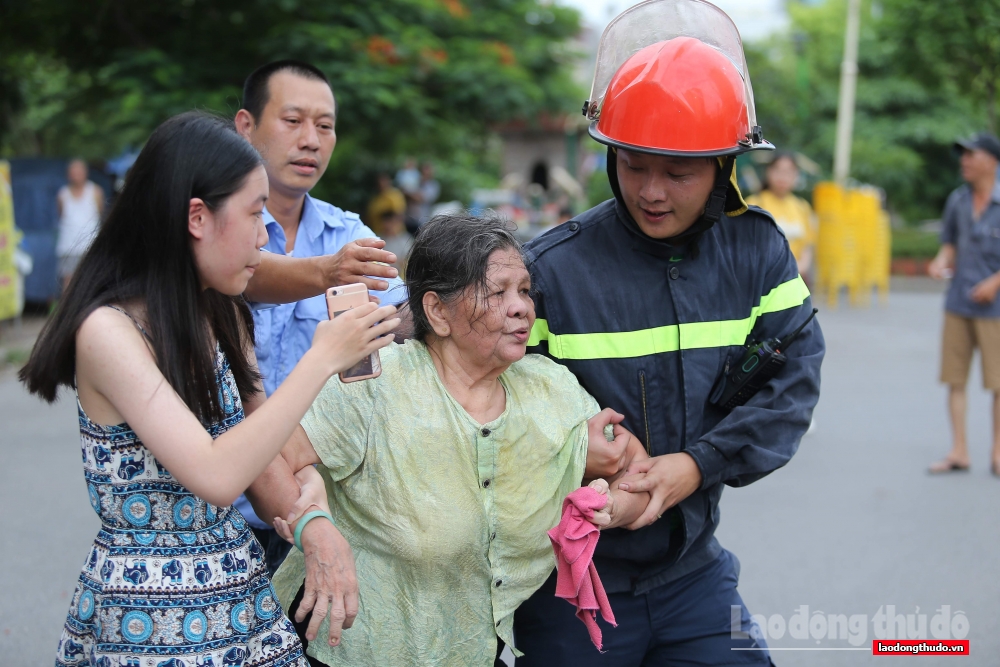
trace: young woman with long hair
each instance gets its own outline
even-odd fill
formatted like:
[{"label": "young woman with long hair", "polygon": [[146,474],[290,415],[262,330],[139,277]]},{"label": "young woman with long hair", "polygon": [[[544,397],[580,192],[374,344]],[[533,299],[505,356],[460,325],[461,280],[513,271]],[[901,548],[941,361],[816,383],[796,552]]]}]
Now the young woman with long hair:
[{"label": "young woman with long hair", "polygon": [[103,522],[76,587],[58,649],[57,664],[124,665],[304,665],[300,643],[274,597],[260,548],[240,514],[228,507],[277,455],[327,380],[393,340],[383,336],[398,324],[394,308],[368,304],[318,326],[311,349],[270,400],[264,401],[253,351],[253,321],[241,295],[257,264],[267,237],[261,216],[268,193],[267,177],[258,153],[223,119],[191,111],[168,120],[152,134],[131,171],[125,187],[42,334],[20,376],[31,392],[53,402],[61,385],[76,388],[84,469],[91,504]]}]

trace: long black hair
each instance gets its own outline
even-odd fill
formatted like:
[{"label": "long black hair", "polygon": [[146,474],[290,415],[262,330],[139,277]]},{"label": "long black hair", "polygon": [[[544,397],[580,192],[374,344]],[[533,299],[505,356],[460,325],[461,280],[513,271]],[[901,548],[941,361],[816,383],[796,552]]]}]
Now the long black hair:
[{"label": "long black hair", "polygon": [[52,318],[45,326],[20,377],[30,391],[52,403],[60,385],[75,386],[75,336],[83,321],[99,306],[143,302],[150,341],[160,371],[192,411],[204,421],[215,421],[222,416],[215,370],[214,337],[228,361],[241,396],[253,396],[260,377],[247,358],[245,350],[253,346],[253,319],[242,297],[231,297],[200,286],[188,231],[189,200],[200,197],[211,210],[218,210],[263,161],[255,149],[236,132],[232,122],[200,112],[185,112],[166,121],[154,131],[138,157],[111,212],[78,267]]}]

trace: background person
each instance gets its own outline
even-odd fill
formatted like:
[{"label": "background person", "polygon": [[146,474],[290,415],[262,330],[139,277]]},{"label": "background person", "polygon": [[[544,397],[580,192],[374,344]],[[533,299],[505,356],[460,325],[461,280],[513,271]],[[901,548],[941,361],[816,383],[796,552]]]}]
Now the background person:
[{"label": "background person", "polygon": [[394,186],[391,179],[387,173],[381,172],[376,175],[377,192],[369,202],[367,212],[367,221],[370,227],[381,235],[382,231],[381,226],[383,217],[387,215],[396,215],[405,216],[407,204],[404,194]]},{"label": "background person", "polygon": [[417,218],[421,225],[427,222],[431,216],[431,211],[434,205],[440,197],[440,185],[434,176],[434,168],[432,163],[424,161],[420,166],[420,183],[417,195],[419,199],[419,206]]},{"label": "background person", "polygon": [[82,159],[72,159],[67,168],[68,184],[60,188],[57,195],[59,218],[56,247],[57,271],[63,290],[65,290],[82,257],[89,248],[98,230],[104,209],[105,197],[102,188],[88,179],[88,167]]},{"label": "background person", "polygon": [[991,468],[994,475],[1000,476],[1000,301],[997,297],[1000,286],[1000,185],[997,181],[997,168],[1000,163],[1000,142],[994,135],[983,133],[956,142],[955,148],[961,152],[961,174],[965,184],[953,191],[946,202],[943,217],[942,246],[929,267],[930,276],[940,279],[952,277],[945,301],[945,319],[942,343],[941,381],[948,385],[948,405],[953,437],[951,450],[945,458],[931,465],[929,471],[933,473],[968,470],[970,464],[966,431],[966,386],[974,349],[979,348],[982,359],[984,388],[993,392],[993,436]]},{"label": "background person", "polygon": [[800,175],[793,153],[776,151],[765,172],[765,189],[746,200],[748,204],[759,206],[772,215],[788,241],[791,251],[797,262],[799,273],[808,283],[810,279],[816,239],[816,223],[815,216],[808,202],[792,193]]},{"label": "background person", "polygon": [[416,221],[419,214],[419,192],[421,176],[417,160],[412,157],[405,158],[403,166],[398,170],[395,176],[395,184],[406,198],[406,216],[410,219]]},{"label": "background person", "polygon": [[76,390],[84,471],[91,503],[102,524],[75,589],[57,652],[56,665],[211,664],[306,665],[295,630],[277,606],[260,547],[232,501],[268,466],[327,379],[390,342],[377,337],[398,324],[393,308],[369,304],[317,329],[315,343],[275,396],[264,402],[250,340],[252,321],[241,295],[259,260],[267,235],[261,218],[269,184],[259,154],[224,120],[195,112],[173,117],[153,132],[138,158],[108,220],[80,264],[80,272],[46,324],[20,377],[30,391],[52,403],[62,385]]},{"label": "background person", "polygon": [[[309,348],[318,324],[329,319],[323,290],[330,286],[361,281],[351,278],[349,264],[364,257],[366,265],[376,267],[367,258],[390,263],[396,261],[395,255],[366,244],[376,236],[356,215],[308,195],[325,172],[336,144],[336,105],[331,87],[323,73],[312,65],[287,59],[262,66],[249,75],[244,83],[243,104],[234,121],[239,132],[255,146],[263,157],[270,184],[270,196],[262,215],[268,238],[264,248],[268,255],[301,258],[327,258],[340,264],[341,272],[312,296],[269,308],[254,308],[255,350],[266,396],[272,395]],[[273,574],[290,546],[275,535],[269,524],[258,518],[244,496],[234,503],[248,521],[265,550],[268,567]],[[387,282],[389,291],[372,291],[383,304],[394,304],[406,299],[401,281],[391,276]]]},{"label": "background person", "polygon": [[382,214],[381,224],[382,236],[386,243],[385,250],[392,253],[397,257],[397,261],[393,264],[399,271],[401,276],[405,277],[405,268],[408,254],[413,244],[413,236],[406,230],[404,215],[398,212],[387,211]]}]

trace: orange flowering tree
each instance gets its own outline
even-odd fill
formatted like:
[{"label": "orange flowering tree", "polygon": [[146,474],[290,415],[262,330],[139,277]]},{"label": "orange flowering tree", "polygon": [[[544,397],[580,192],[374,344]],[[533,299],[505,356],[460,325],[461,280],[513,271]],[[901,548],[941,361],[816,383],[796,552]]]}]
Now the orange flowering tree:
[{"label": "orange flowering tree", "polygon": [[0,152],[108,157],[128,145],[137,146],[157,124],[170,115],[190,108],[209,108],[231,116],[239,107],[242,81],[253,68],[276,58],[298,58],[319,66],[331,80],[338,103],[338,147],[318,193],[343,206],[359,211],[371,188],[368,182],[375,168],[394,168],[403,154],[435,160],[442,180],[460,195],[463,185],[472,186],[481,174],[491,173],[489,130],[496,123],[548,113],[575,112],[584,93],[571,81],[574,53],[566,42],[581,30],[577,11],[537,0],[165,0],[156,3],[113,0],[95,4],[65,0],[34,0],[10,5],[0,26]]}]

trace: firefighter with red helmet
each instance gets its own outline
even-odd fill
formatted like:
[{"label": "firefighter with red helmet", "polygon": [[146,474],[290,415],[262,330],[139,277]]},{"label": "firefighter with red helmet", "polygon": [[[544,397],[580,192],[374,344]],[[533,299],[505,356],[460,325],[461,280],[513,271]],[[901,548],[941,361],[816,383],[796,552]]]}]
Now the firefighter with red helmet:
[{"label": "firefighter with red helmet", "polygon": [[[534,240],[526,248],[537,313],[528,348],[567,366],[598,401],[625,414],[624,425],[643,440],[651,458],[633,466],[620,488],[651,494],[647,512],[631,526],[603,532],[594,559],[619,627],[603,626],[605,653],[596,652],[570,605],[554,597],[554,577],[516,611],[517,666],[772,665],[763,637],[737,592],[739,561],[715,539],[722,488],[753,483],[788,462],[807,429],[818,397],[824,341],[817,321],[810,321],[811,299],[784,237],[769,213],[744,203],[734,176],[735,155],[751,150],[772,149],[756,122],[752,90],[738,31],[725,12],[702,0],[649,0],[626,11],[609,24],[602,38],[591,96],[584,107],[592,138],[608,146],[607,170],[614,197]],[[728,377],[746,353],[746,344],[787,335],[806,322],[782,369],[744,404],[729,409],[718,405]]]}]

